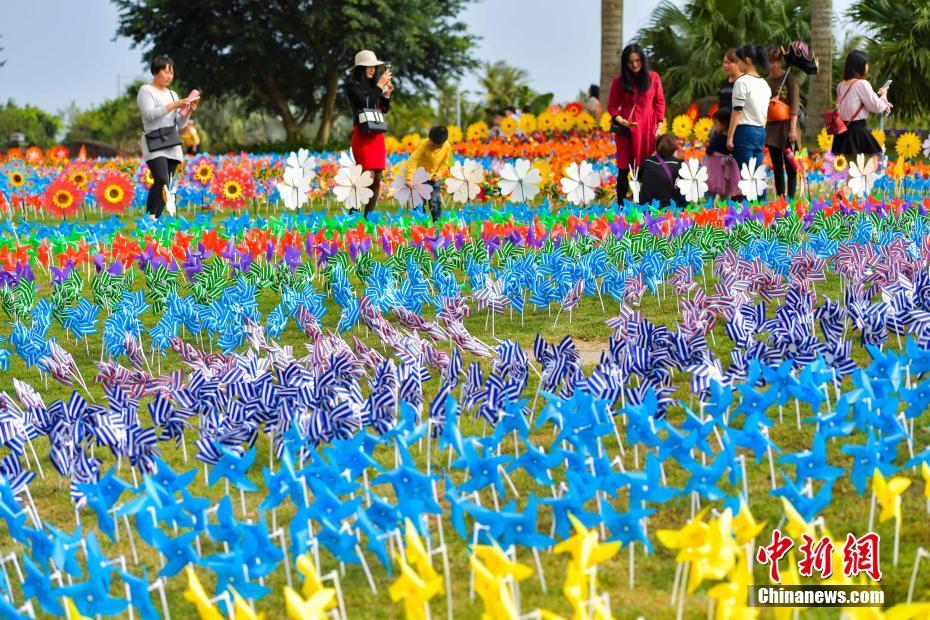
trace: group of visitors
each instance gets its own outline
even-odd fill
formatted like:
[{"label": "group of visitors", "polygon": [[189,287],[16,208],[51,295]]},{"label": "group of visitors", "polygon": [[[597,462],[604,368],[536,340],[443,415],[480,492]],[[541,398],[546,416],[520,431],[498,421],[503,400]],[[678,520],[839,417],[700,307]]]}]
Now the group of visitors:
[{"label": "group of visitors", "polygon": [[[763,166],[765,149],[769,153],[777,195],[793,198],[797,190],[797,170],[793,155],[799,135],[800,99],[797,79],[784,67],[782,49],[748,44],[725,52],[722,67],[726,77],[720,87],[718,105],[713,117],[714,127],[707,146],[709,192],[725,198],[741,198],[738,183],[742,166]],[[620,72],[612,81],[606,106],[617,145],[617,201],[622,202],[630,194],[630,173],[635,170],[640,187],[639,203],[656,200],[664,205],[683,206],[675,181],[682,162],[675,156],[680,146],[674,135],[665,133],[666,104],[660,75],[651,69],[644,48],[635,42],[622,49]],[[184,155],[182,133],[199,104],[200,94],[195,90],[182,100],[170,87],[174,77],[174,61],[161,54],[151,61],[152,83],[141,86],[137,99],[143,126],[142,152],[154,180],[147,197],[147,212],[153,221],[165,210],[167,186]],[[351,152],[355,162],[372,175],[372,197],[363,208],[366,220],[376,206],[386,160],[384,114],[388,113],[394,88],[392,68],[365,49],[357,54],[344,86],[353,121]],[[869,113],[885,113],[892,107],[887,98],[888,83],[876,92],[868,81],[868,55],[855,50],[846,57],[842,81],[837,87],[836,112],[847,128],[833,137],[832,152],[850,158],[862,153],[871,158],[882,150],[865,125]],[[417,167],[427,171],[433,189],[428,205],[434,221],[441,217],[440,186],[452,159],[447,127],[435,126],[407,162],[406,182],[412,188]],[[593,113],[600,111],[598,87],[592,84],[583,106]],[[186,131],[187,149],[191,152],[190,130]],[[504,110],[502,116],[516,111]]]}]

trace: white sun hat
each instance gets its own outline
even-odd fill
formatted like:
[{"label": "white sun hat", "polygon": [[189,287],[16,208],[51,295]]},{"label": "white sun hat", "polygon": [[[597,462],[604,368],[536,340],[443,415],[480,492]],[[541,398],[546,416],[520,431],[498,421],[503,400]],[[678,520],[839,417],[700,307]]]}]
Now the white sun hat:
[{"label": "white sun hat", "polygon": [[361,50],[355,56],[355,62],[352,69],[348,70],[347,73],[356,67],[360,66],[369,67],[383,65],[384,61],[378,60],[374,52],[370,50]]}]

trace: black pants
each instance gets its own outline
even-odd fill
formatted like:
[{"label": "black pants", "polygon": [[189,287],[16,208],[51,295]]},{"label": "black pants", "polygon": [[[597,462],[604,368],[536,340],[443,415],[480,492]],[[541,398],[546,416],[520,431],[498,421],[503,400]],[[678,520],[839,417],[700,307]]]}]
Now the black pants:
[{"label": "black pants", "polygon": [[786,185],[785,178],[787,174],[787,196],[790,200],[795,197],[797,186],[797,171],[791,165],[786,162],[784,154],[784,149],[767,145],[770,157],[771,158],[777,196],[785,196]]},{"label": "black pants", "polygon": [[373,195],[365,206],[364,213],[365,220],[367,220],[369,215],[375,208],[377,204],[382,176],[383,170],[371,170],[373,179],[372,184],[369,188],[373,191]]},{"label": "black pants", "polygon": [[616,181],[617,191],[617,202],[619,206],[623,206],[623,200],[626,198],[630,188],[629,179],[629,169],[618,169]]},{"label": "black pants", "polygon": [[173,175],[180,162],[176,160],[163,157],[158,157],[146,162],[151,172],[154,182],[149,191],[147,197],[147,212],[157,218],[160,217],[165,207],[165,188],[169,185],[171,176]]}]

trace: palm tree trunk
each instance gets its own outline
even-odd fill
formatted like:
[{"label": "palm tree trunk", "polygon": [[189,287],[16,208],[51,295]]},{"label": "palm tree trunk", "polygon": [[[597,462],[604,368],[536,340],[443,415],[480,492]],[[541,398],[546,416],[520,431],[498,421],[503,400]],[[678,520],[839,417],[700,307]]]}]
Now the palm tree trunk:
[{"label": "palm tree trunk", "polygon": [[819,61],[819,70],[817,74],[811,77],[807,121],[807,130],[809,135],[816,135],[823,126],[823,113],[832,106],[832,22],[833,0],[812,0],[811,9],[811,27],[812,51]]},{"label": "palm tree trunk", "polygon": [[619,62],[619,57],[623,41],[623,0],[601,0],[601,40],[600,63],[600,99],[602,108],[606,110],[607,101],[612,80],[618,72]]}]

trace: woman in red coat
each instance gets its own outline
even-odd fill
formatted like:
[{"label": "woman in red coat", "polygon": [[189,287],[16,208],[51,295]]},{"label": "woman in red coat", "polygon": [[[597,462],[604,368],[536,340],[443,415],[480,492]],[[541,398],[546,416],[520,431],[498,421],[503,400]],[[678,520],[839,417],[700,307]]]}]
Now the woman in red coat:
[{"label": "woman in red coat", "polygon": [[651,70],[643,48],[638,44],[630,44],[623,49],[621,56],[621,72],[612,82],[609,95],[607,109],[614,121],[613,125],[620,128],[615,134],[617,149],[617,202],[621,205],[629,190],[628,172],[631,166],[638,166],[655,151],[656,136],[663,132],[666,106],[660,76]]}]

